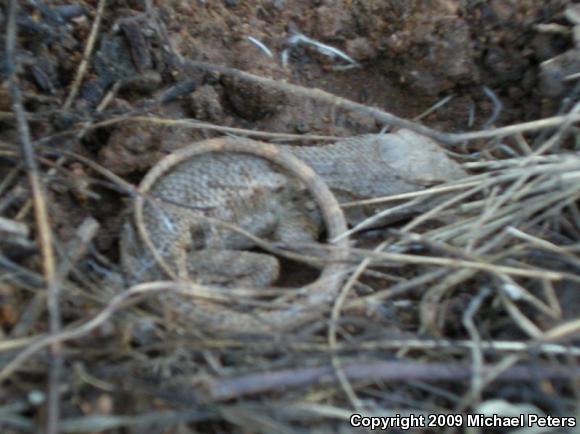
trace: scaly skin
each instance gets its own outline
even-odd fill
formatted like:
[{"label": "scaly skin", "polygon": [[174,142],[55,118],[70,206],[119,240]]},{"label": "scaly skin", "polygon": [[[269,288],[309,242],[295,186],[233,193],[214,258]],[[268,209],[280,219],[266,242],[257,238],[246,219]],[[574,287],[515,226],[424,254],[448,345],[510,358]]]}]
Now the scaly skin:
[{"label": "scaly skin", "polygon": [[[168,278],[211,285],[242,287],[269,287],[278,277],[278,262],[272,255],[243,251],[256,246],[254,241],[215,224],[215,220],[228,222],[257,237],[286,243],[316,241],[324,222],[329,240],[346,231],[345,217],[335,197],[345,200],[379,197],[419,190],[429,185],[463,177],[465,173],[434,141],[407,130],[391,134],[359,136],[321,147],[280,146],[239,138],[221,138],[195,143],[164,157],[143,179],[139,188],[142,194],[135,199],[134,223],[128,223],[121,243],[123,266],[131,282]],[[294,294],[291,307],[246,313],[228,310],[214,302],[186,301],[176,295],[166,297],[188,322],[214,330],[234,330],[252,332],[275,329],[284,330],[298,325],[311,318],[334,299],[346,274],[344,260],[348,254],[348,240],[344,238],[338,242],[318,280]],[[360,215],[349,215],[351,221],[366,217]],[[145,201],[146,196],[165,199]]]},{"label": "scaly skin", "polygon": [[[196,143],[181,149],[167,156],[151,169],[139,186],[140,194],[134,201],[134,222],[128,224],[121,242],[122,260],[126,272],[130,275],[141,274],[143,258],[135,256],[140,253],[144,257],[148,256],[147,251],[151,252],[155,263],[152,268],[156,269],[156,278],[163,277],[158,273],[162,269],[166,277],[177,279],[179,272],[160,252],[158,246],[166,242],[161,238],[167,231],[155,229],[163,226],[163,222],[156,222],[150,213],[145,212],[146,196],[164,196],[164,187],[173,184],[169,180],[176,175],[175,169],[194,160],[212,153],[222,154],[227,153],[245,154],[266,160],[281,168],[305,186],[318,206],[330,240],[346,231],[346,222],[340,206],[324,180],[303,162],[286,150],[271,144],[246,139],[230,138],[220,138]],[[329,262],[318,279],[307,287],[289,308],[271,310],[267,312],[244,313],[231,310],[212,302],[201,302],[199,298],[189,302],[177,294],[169,294],[162,303],[172,303],[169,309],[187,323],[215,331],[228,331],[251,332],[282,330],[297,326],[315,315],[335,297],[346,274],[344,261],[348,254],[348,238],[342,238],[335,246],[330,255]],[[200,220],[192,217],[213,209],[211,204],[184,203],[194,208],[200,206],[206,210],[174,207],[169,213],[171,232],[178,237],[191,237],[191,229],[200,225]],[[173,238],[170,242],[175,248],[167,257],[180,256],[187,241]],[[171,207],[180,201],[180,197],[169,197],[175,203],[162,205]],[[166,182],[159,192],[155,187],[161,180]],[[239,213],[233,212],[233,217],[244,218]],[[244,165],[247,160],[241,157],[240,164]],[[182,178],[176,177],[178,184]],[[250,205],[248,212],[254,211]],[[231,222],[239,225],[239,220]],[[221,181],[218,175],[216,182]],[[257,169],[263,169],[258,164]],[[226,202],[231,198],[226,196]]]}]

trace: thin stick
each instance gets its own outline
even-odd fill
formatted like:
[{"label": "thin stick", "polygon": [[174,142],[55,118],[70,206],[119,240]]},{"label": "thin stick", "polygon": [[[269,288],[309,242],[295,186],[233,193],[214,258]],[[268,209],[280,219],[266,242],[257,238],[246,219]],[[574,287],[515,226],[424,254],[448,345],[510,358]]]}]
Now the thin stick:
[{"label": "thin stick", "polygon": [[106,120],[93,124],[90,129],[98,128],[124,122],[139,122],[195,129],[202,129],[259,138],[285,140],[295,140],[304,141],[313,140],[336,141],[343,137],[322,135],[305,135],[286,133],[271,132],[232,127],[223,126],[191,119],[168,119],[156,116],[123,116]]},{"label": "thin stick", "polygon": [[[290,387],[302,387],[312,384],[329,380],[332,368],[328,366],[318,366],[293,369],[281,369],[274,371],[260,372],[245,374],[237,377],[213,380],[209,381],[206,386],[210,396],[214,399],[219,400],[230,399],[275,390],[286,390]],[[345,366],[345,372],[348,378],[354,380],[374,380],[406,382],[421,380],[429,380],[464,381],[473,375],[472,369],[464,364],[454,363],[421,363],[406,361],[372,361],[353,363]],[[576,378],[580,376],[580,370],[576,368],[565,368],[545,366],[530,366],[522,365],[508,368],[497,375],[496,379],[528,381],[540,379],[563,379]],[[491,369],[484,369],[483,374],[489,374]]]},{"label": "thin stick", "polygon": [[18,370],[27,359],[47,347],[58,345],[67,340],[76,339],[86,335],[109,319],[113,313],[123,306],[123,303],[130,298],[138,294],[163,291],[180,286],[173,282],[151,282],[149,283],[135,286],[117,295],[111,301],[101,312],[85,323],[73,329],[66,330],[57,332],[41,338],[27,347],[9,362],[0,372],[0,383],[7,379],[11,374]]},{"label": "thin stick", "polygon": [[457,145],[472,140],[506,136],[527,131],[533,131],[561,125],[568,122],[573,123],[580,121],[580,113],[552,117],[488,130],[465,133],[444,133],[414,122],[401,118],[377,108],[372,107],[339,97],[319,89],[308,88],[258,76],[236,69],[199,61],[184,60],[183,66],[186,73],[194,73],[199,70],[214,71],[248,82],[252,82],[279,89],[286,93],[302,98],[315,99],[334,106],[355,112],[362,113],[372,117],[379,122],[401,128],[406,128],[448,145]]},{"label": "thin stick", "polygon": [[[16,118],[23,159],[25,164],[32,193],[37,229],[38,240],[42,257],[43,271],[48,292],[47,305],[49,316],[49,326],[51,334],[57,334],[60,330],[59,287],[56,279],[54,255],[52,245],[52,236],[46,202],[44,189],[40,181],[39,170],[35,156],[35,151],[31,142],[30,132],[22,102],[22,97],[16,74],[15,56],[16,38],[17,33],[16,18],[18,5],[16,0],[10,0],[8,22],[6,33],[6,61],[8,65],[8,80],[13,112]],[[62,357],[60,345],[56,343],[50,347],[52,355],[49,374],[49,387],[47,425],[46,434],[55,434],[59,432],[60,402],[59,385],[62,369]]]},{"label": "thin stick", "polygon": [[[331,352],[331,362],[339,382],[355,410],[362,411],[364,407],[361,401],[356,394],[350,382],[344,372],[341,361],[336,353],[337,341],[337,328],[342,308],[347,297],[356,282],[371,262],[371,258],[365,258],[343,286],[333,305],[329,327],[328,338],[329,348]],[[383,250],[386,246],[388,242],[383,242],[374,250],[378,251]]]},{"label": "thin stick", "polygon": [[68,110],[75,98],[78,92],[83,79],[86,73],[98,32],[106,3],[106,0],[99,0],[94,22],[90,32],[80,65],[79,66],[69,94],[63,107],[64,110]]},{"label": "thin stick", "polygon": [[481,336],[474,322],[474,317],[486,298],[490,295],[491,291],[489,288],[484,288],[470,303],[462,318],[462,322],[470,337],[473,343],[473,347],[471,352],[472,356],[472,364],[473,376],[471,380],[471,388],[470,393],[475,399],[480,400],[483,389],[483,377],[482,373],[484,369],[484,359],[480,344],[481,344]]},{"label": "thin stick", "polygon": [[447,104],[450,100],[454,98],[454,95],[448,95],[436,103],[428,109],[419,115],[412,119],[417,122],[428,116],[432,113],[436,111],[440,108]]},{"label": "thin stick", "polygon": [[[211,298],[220,297],[216,292],[219,288],[189,283],[181,283],[170,281],[154,281],[133,286],[112,298],[105,308],[89,320],[77,327],[42,336],[32,343],[29,339],[23,339],[3,345],[0,341],[0,351],[12,350],[23,345],[30,344],[0,370],[0,384],[20,368],[26,360],[46,348],[61,344],[66,341],[80,338],[88,334],[107,321],[115,312],[124,307],[126,302],[137,296],[172,291],[188,295],[194,294]],[[225,297],[232,294],[229,288],[223,291]],[[242,295],[243,293],[234,295]]]}]

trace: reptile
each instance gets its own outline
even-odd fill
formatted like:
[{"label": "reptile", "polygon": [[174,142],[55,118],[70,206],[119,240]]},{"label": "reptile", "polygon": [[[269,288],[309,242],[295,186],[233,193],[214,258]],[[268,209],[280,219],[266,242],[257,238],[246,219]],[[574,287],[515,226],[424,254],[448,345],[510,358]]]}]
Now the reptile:
[{"label": "reptile", "polygon": [[[132,217],[127,220],[121,239],[121,262],[130,284],[151,280],[166,279],[189,281],[211,286],[261,288],[271,287],[278,277],[279,269],[278,259],[271,255],[247,250],[257,246],[254,240],[215,222],[224,221],[256,237],[287,244],[316,241],[324,228],[329,240],[338,239],[318,279],[295,293],[291,303],[266,310],[231,310],[215,302],[197,299],[187,302],[178,294],[167,294],[162,303],[190,323],[216,330],[232,330],[253,332],[261,330],[282,330],[295,327],[311,318],[334,299],[347,273],[348,237],[338,237],[347,230],[346,219],[338,201],[377,197],[413,191],[433,184],[463,177],[465,173],[434,141],[409,130],[400,130],[396,133],[360,136],[321,146],[298,146],[276,145],[243,138],[225,137],[193,143],[166,156],[149,171],[139,185],[139,192],[134,201]],[[347,215],[350,224],[365,217],[360,212]]]}]

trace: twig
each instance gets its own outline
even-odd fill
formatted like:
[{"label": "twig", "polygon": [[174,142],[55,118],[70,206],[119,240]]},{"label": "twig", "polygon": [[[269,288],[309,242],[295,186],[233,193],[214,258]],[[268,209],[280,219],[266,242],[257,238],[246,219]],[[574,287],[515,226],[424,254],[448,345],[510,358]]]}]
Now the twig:
[{"label": "twig", "polygon": [[[74,238],[66,246],[63,262],[57,268],[56,274],[58,282],[63,282],[77,260],[81,258],[86,252],[86,247],[95,236],[99,226],[95,220],[89,217],[83,221],[77,230]],[[42,313],[42,306],[45,304],[46,294],[41,292],[36,294],[27,307],[21,314],[19,323],[14,326],[12,330],[11,336],[24,336],[35,323]]]},{"label": "twig", "polygon": [[[428,350],[436,350],[440,351],[444,350],[453,351],[464,350],[473,351],[476,344],[471,340],[435,339],[428,339],[409,338],[405,339],[392,339],[388,341],[382,340],[374,342],[359,342],[355,344],[338,344],[337,349],[343,351],[381,351],[403,348],[427,351]],[[483,340],[477,343],[477,347],[482,351],[490,353],[492,355],[499,353],[516,353],[533,354],[533,353],[558,355],[580,356],[580,347],[565,345],[553,344],[548,332],[545,336],[544,341],[540,340],[524,342],[515,341]],[[564,337],[568,338],[569,334],[559,335],[557,339]]]},{"label": "twig", "polygon": [[443,133],[417,123],[401,118],[377,108],[358,103],[337,96],[318,89],[308,88],[258,76],[236,69],[199,61],[184,60],[183,66],[186,73],[191,72],[195,74],[195,70],[214,71],[243,80],[279,89],[286,93],[302,98],[315,99],[336,107],[365,114],[374,118],[379,122],[401,128],[409,129],[448,145],[456,145],[473,140],[508,136],[519,132],[534,131],[561,125],[568,122],[580,122],[580,114],[576,113],[568,116],[558,116],[487,130],[465,133]]},{"label": "twig", "polygon": [[[481,377],[480,390],[474,390],[473,388],[464,396],[459,405],[455,410],[458,413],[463,413],[468,407],[472,407],[479,399],[480,392],[486,387],[494,381],[498,380],[500,376],[505,375],[506,371],[513,369],[515,364],[520,360],[521,355],[508,355],[502,359],[499,363],[489,367],[483,372],[481,372]],[[445,434],[454,432],[449,429],[444,432],[445,433]]]},{"label": "twig", "polygon": [[99,0],[99,2],[94,20],[84,52],[68,96],[63,106],[63,110],[68,110],[75,98],[78,92],[83,79],[86,73],[95,42],[97,37],[102,17],[106,3],[106,0]]},{"label": "twig", "polygon": [[259,138],[283,140],[312,141],[316,140],[333,141],[339,140],[342,138],[337,136],[317,135],[305,135],[286,133],[279,133],[223,126],[195,120],[181,119],[168,119],[155,116],[122,116],[102,121],[91,125],[89,129],[99,128],[125,122],[139,122],[148,123],[156,125],[165,125],[169,126],[196,129],[202,129]]},{"label": "twig", "polygon": [[[293,369],[282,369],[275,371],[246,374],[238,377],[208,381],[206,387],[211,397],[216,400],[223,400],[276,390],[284,390],[290,387],[302,387],[318,382],[328,382],[332,377],[332,367],[326,366]],[[464,364],[454,363],[420,363],[408,361],[376,362],[366,362],[362,361],[344,366],[345,375],[351,380],[365,380],[405,382],[420,380],[441,381],[462,381],[469,378],[473,375],[472,369]],[[533,365],[523,365],[506,369],[497,376],[496,380],[535,381],[542,379],[571,379],[580,377],[580,368],[567,368]],[[483,369],[484,374],[488,373],[489,369]]]},{"label": "twig", "polygon": [[470,303],[463,316],[462,322],[468,333],[474,345],[471,352],[472,354],[472,362],[473,376],[471,382],[471,386],[470,395],[479,400],[483,391],[483,384],[482,373],[484,369],[484,360],[483,353],[481,349],[481,336],[475,325],[473,318],[481,306],[484,300],[491,294],[491,290],[488,288],[484,288]]},{"label": "twig", "polygon": [[487,97],[491,100],[493,104],[493,108],[492,113],[487,121],[483,124],[482,129],[486,129],[493,125],[499,116],[502,110],[503,106],[500,100],[496,95],[489,87],[483,86],[482,88]]},{"label": "twig", "polygon": [[[343,370],[341,361],[335,352],[337,344],[337,328],[341,310],[348,295],[356,282],[371,262],[371,258],[365,258],[359,265],[349,278],[342,288],[334,303],[329,326],[328,337],[329,348],[331,352],[331,362],[338,380],[355,410],[362,412],[364,408],[362,403],[354,391]],[[386,247],[387,242],[382,242],[374,251],[381,251]]]},{"label": "twig", "polygon": [[[55,271],[55,263],[52,242],[52,236],[44,190],[40,180],[39,171],[35,156],[35,151],[30,138],[30,132],[22,102],[22,98],[16,73],[15,53],[17,29],[16,20],[18,5],[16,0],[10,0],[8,22],[6,33],[6,61],[9,73],[8,79],[13,111],[16,117],[19,136],[22,147],[22,154],[27,171],[32,193],[39,243],[42,256],[43,270],[48,294],[47,301],[50,333],[55,334],[60,331],[59,287]],[[49,391],[47,425],[47,434],[55,434],[59,431],[60,403],[59,385],[62,369],[62,357],[60,344],[56,343],[50,346],[52,355],[49,374]]]},{"label": "twig", "polygon": [[447,193],[465,189],[467,187],[479,186],[482,182],[475,180],[473,181],[465,180],[460,183],[448,184],[443,186],[439,186],[413,192],[397,194],[369,199],[360,200],[348,202],[342,202],[341,207],[345,208],[385,203],[393,201],[398,201],[406,199],[410,199],[423,196],[428,196],[443,193]]},{"label": "twig", "polygon": [[93,217],[87,217],[81,224],[76,231],[75,238],[70,241],[66,247],[66,255],[64,255],[65,259],[58,268],[57,273],[59,276],[59,280],[63,281],[77,261],[85,255],[88,246],[96,235],[100,225]]},{"label": "twig", "polygon": [[[501,265],[497,265],[481,261],[480,263],[476,258],[470,260],[432,256],[425,256],[388,252],[373,252],[363,249],[351,248],[352,260],[361,255],[361,257],[371,256],[373,259],[373,263],[387,262],[432,265],[457,269],[463,268],[489,272],[494,273],[503,273],[515,276],[545,278],[551,280],[555,280],[570,279],[576,282],[580,282],[580,278],[570,273],[556,271],[531,269]],[[323,245],[318,245],[317,248],[327,248]]]},{"label": "twig", "polygon": [[542,340],[549,341],[554,341],[569,337],[580,332],[580,319],[576,319],[564,323],[557,326],[548,331],[542,336]]},{"label": "twig", "polygon": [[135,286],[115,296],[105,308],[90,320],[83,324],[75,328],[58,332],[41,338],[27,347],[9,362],[0,372],[0,384],[4,381],[22,366],[25,361],[45,348],[60,344],[68,340],[77,339],[84,336],[101,325],[111,317],[113,313],[120,309],[125,301],[137,295],[166,291],[170,289],[191,288],[194,284],[180,285],[174,282],[150,282],[145,284]]},{"label": "twig", "polygon": [[[301,44],[314,47],[314,49],[320,53],[333,59],[337,57],[342,59],[348,63],[352,67],[360,67],[360,64],[345,53],[333,47],[315,40],[300,33],[296,33],[287,39],[287,44],[292,47]],[[286,67],[285,60],[288,56],[283,53],[282,57],[283,61],[282,62],[284,67]]]},{"label": "twig", "polygon": [[45,287],[45,283],[43,278],[41,275],[21,266],[4,256],[5,255],[0,254],[0,267],[11,272],[22,282],[24,287],[28,287],[41,288]]},{"label": "twig", "polygon": [[419,115],[412,119],[416,122],[417,122],[433,113],[434,112],[445,105],[454,98],[455,95],[448,95],[437,102],[432,106]]},{"label": "twig", "polygon": [[258,39],[251,36],[247,36],[246,39],[248,40],[256,46],[268,56],[268,57],[273,58],[273,54],[269,48],[263,43],[259,40]]},{"label": "twig", "polygon": [[[565,134],[570,128],[578,120],[577,118],[580,114],[580,101],[570,110],[570,112],[564,116],[563,115],[564,121],[559,125],[560,129],[554,133],[554,135],[535,150],[532,156],[541,155],[553,148],[560,143],[562,139]],[[525,164],[525,160],[521,163]]]},{"label": "twig", "polygon": [[2,217],[0,217],[0,234],[8,234],[2,236],[13,236],[25,238],[29,236],[29,227],[24,223],[16,221]]}]

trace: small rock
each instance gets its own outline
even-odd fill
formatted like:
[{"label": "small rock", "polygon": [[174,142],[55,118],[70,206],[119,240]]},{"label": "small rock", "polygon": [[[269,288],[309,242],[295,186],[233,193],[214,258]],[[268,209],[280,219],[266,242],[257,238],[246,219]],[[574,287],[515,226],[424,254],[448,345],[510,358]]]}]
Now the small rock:
[{"label": "small rock", "polygon": [[220,97],[213,86],[204,85],[191,94],[190,101],[191,102],[190,106],[194,117],[201,120],[216,121],[223,117],[223,108],[220,99]]},{"label": "small rock", "polygon": [[94,69],[99,77],[109,83],[119,80],[127,79],[135,75],[137,72],[131,59],[131,54],[127,43],[123,37],[112,34],[108,34],[102,38],[99,49],[94,55],[93,64]]},{"label": "small rock", "polygon": [[83,6],[79,5],[59,5],[54,7],[54,11],[64,20],[71,20],[80,16],[86,14],[86,10]]},{"label": "small rock", "polygon": [[158,148],[163,139],[162,133],[163,129],[149,125],[128,124],[120,126],[114,130],[109,139],[107,145],[99,151],[99,163],[115,173],[122,175],[130,173],[136,170],[142,170],[147,169],[158,160],[160,156]]},{"label": "small rock", "polygon": [[43,68],[41,62],[36,62],[38,63],[29,65],[29,71],[37,86],[43,92],[51,94],[55,92],[55,87],[51,78],[50,73],[47,69]]},{"label": "small rock", "polygon": [[257,121],[280,110],[286,101],[286,96],[284,92],[264,85],[246,82],[233,78],[226,77],[222,78],[226,93],[227,98],[235,112],[243,118],[252,121]]},{"label": "small rock", "polygon": [[376,50],[368,39],[363,37],[358,37],[351,40],[347,41],[346,46],[347,52],[356,60],[362,61],[363,60],[368,60],[376,58],[377,54]]},{"label": "small rock", "polygon": [[580,24],[580,4],[573,4],[566,9],[564,13],[565,17],[573,24],[576,25]]},{"label": "small rock", "polygon": [[100,78],[95,78],[87,81],[81,86],[80,95],[80,99],[85,101],[90,107],[96,106],[100,102],[103,97],[108,86],[107,80]]},{"label": "small rock", "polygon": [[161,76],[158,72],[154,71],[150,71],[134,76],[122,81],[121,88],[122,91],[130,92],[134,92],[144,94],[149,94],[158,88],[162,80]]},{"label": "small rock", "polygon": [[321,6],[315,10],[315,29],[316,35],[308,35],[317,38],[322,38],[322,42],[327,42],[324,40],[335,38],[340,35],[350,34],[354,28],[352,15],[345,9],[333,6]]}]

